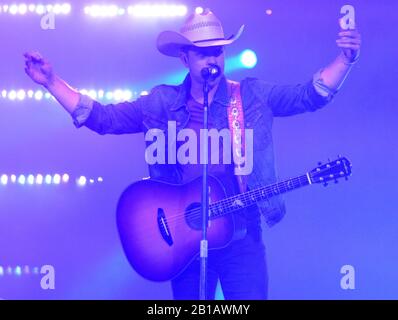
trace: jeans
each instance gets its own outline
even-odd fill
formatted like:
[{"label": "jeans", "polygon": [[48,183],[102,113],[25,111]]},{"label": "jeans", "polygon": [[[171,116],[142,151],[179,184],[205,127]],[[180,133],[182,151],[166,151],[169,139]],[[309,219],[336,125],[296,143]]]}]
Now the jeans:
[{"label": "jeans", "polygon": [[[209,250],[208,259],[207,298],[214,301],[217,281],[220,280],[225,300],[267,300],[268,278],[265,253],[265,247],[262,241],[261,237],[257,237],[248,233],[245,238],[233,242],[226,248],[215,250]],[[171,281],[174,299],[179,300],[199,300],[200,268],[200,258],[197,258],[178,276]]]}]

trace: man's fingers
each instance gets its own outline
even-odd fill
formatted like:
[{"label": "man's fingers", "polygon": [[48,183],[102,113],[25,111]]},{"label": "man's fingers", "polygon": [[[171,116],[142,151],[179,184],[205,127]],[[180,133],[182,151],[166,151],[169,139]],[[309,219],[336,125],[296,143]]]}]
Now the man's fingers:
[{"label": "man's fingers", "polygon": [[338,44],[338,47],[342,48],[351,49],[356,51],[360,49],[360,46],[356,44]]},{"label": "man's fingers", "polygon": [[31,77],[31,75],[30,71],[26,66],[25,69],[24,68],[26,74],[30,77]]},{"label": "man's fingers", "polygon": [[31,67],[32,62],[29,60],[28,59],[25,63],[26,67],[29,68]]},{"label": "man's fingers", "polygon": [[355,30],[350,30],[348,31],[340,31],[338,34],[338,36],[343,37],[355,38],[359,38],[360,39],[361,37],[359,33]]},{"label": "man's fingers", "polygon": [[25,52],[24,55],[25,58],[31,60],[38,62],[42,62],[43,61],[43,57],[37,52],[32,51],[28,52]]},{"label": "man's fingers", "polygon": [[359,39],[354,39],[345,37],[343,38],[337,39],[336,42],[339,43],[348,43],[357,44],[361,44],[361,40]]}]

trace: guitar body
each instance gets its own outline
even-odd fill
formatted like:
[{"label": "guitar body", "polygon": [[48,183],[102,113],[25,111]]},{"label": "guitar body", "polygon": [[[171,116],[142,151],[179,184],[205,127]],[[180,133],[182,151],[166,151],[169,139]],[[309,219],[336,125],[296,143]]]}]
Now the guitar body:
[{"label": "guitar body", "polygon": [[[127,258],[134,269],[145,278],[155,281],[164,281],[172,279],[182,272],[188,265],[200,253],[200,243],[202,236],[200,205],[201,201],[202,179],[198,178],[184,185],[175,185],[153,180],[142,180],[131,185],[124,191],[119,200],[117,211],[117,222],[120,238]],[[208,250],[226,247],[234,238],[239,238],[244,234],[245,224],[239,215],[234,216],[232,213],[283,193],[312,184],[321,183],[325,185],[329,182],[351,175],[351,163],[343,156],[338,159],[319,166],[303,175],[270,185],[258,187],[240,194],[227,197],[224,189],[219,180],[212,176],[208,176],[209,194],[209,214],[210,218],[207,231],[208,245]]]},{"label": "guitar body", "polygon": [[[145,278],[155,281],[164,281],[172,279],[182,272],[191,261],[197,257],[200,251],[200,241],[202,236],[201,225],[201,216],[200,205],[201,201],[202,179],[198,178],[184,185],[175,185],[153,180],[143,180],[132,184],[124,191],[119,200],[117,211],[117,224],[122,245],[127,258],[134,269]],[[235,225],[233,215],[228,215],[210,221],[207,233],[209,250],[226,247],[233,238]],[[224,199],[226,195],[223,186],[216,178],[209,176],[210,196],[210,203]]]}]

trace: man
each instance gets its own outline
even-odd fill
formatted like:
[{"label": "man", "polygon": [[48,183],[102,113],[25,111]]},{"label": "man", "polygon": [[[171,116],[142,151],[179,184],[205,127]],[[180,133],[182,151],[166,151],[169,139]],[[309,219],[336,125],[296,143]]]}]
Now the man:
[{"label": "man", "polygon": [[[187,20],[179,33],[170,31],[163,32],[158,36],[157,45],[160,52],[168,56],[179,57],[189,73],[182,84],[178,86],[162,85],[154,88],[149,95],[141,97],[136,101],[103,106],[72,88],[54,73],[50,65],[37,53],[26,53],[26,73],[36,82],[44,86],[72,116],[77,127],[85,126],[101,134],[115,134],[145,132],[156,128],[167,131],[167,121],[175,121],[178,131],[184,128],[192,129],[198,136],[203,123],[203,81],[202,70],[212,66],[220,70],[220,75],[209,80],[209,127],[221,130],[229,127],[228,111],[233,83],[224,77],[224,47],[236,41],[243,30],[243,25],[234,37],[225,38],[221,23],[211,11],[206,10],[200,14],[192,14]],[[239,83],[239,97],[242,102],[244,118],[242,126],[253,130],[253,169],[244,182],[235,175],[234,165],[221,162],[209,165],[209,173],[218,177],[224,184],[227,194],[231,195],[275,182],[276,178],[274,162],[271,130],[273,116],[287,116],[317,109],[327,104],[340,87],[351,68],[359,57],[360,37],[356,30],[340,31],[337,44],[343,51],[332,63],[315,74],[312,80],[302,85],[292,86],[271,85],[260,80],[247,78]],[[280,221],[286,211],[281,199],[275,197],[239,211],[235,216],[245,224],[246,232],[224,249],[210,251],[208,265],[208,298],[214,298],[216,283],[220,280],[225,299],[266,299],[268,280],[264,246],[261,235],[260,216],[261,212],[270,226]],[[181,184],[201,176],[202,168],[199,161],[195,163],[149,164],[150,177],[173,183]],[[195,259],[182,273],[172,280],[174,299],[199,299],[199,260]]]}]

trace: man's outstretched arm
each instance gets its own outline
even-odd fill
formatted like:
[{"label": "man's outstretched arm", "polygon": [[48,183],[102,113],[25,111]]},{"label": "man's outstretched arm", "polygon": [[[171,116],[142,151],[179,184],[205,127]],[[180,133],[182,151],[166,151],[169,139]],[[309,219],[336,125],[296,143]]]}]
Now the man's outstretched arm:
[{"label": "man's outstretched arm", "polygon": [[143,119],[142,109],[144,97],[132,102],[127,102],[103,105],[87,96],[81,94],[70,86],[53,72],[52,66],[36,52],[30,52],[24,54],[26,61],[25,71],[32,80],[45,87],[72,117],[76,127],[80,127],[84,125],[90,129],[100,134],[111,134],[134,133],[143,131],[142,123]]},{"label": "man's outstretched arm", "polygon": [[74,112],[79,102],[80,96],[79,92],[71,87],[54,73],[51,64],[47,61],[37,52],[28,52],[24,54],[25,60],[25,71],[32,80],[39,84],[44,86],[59,103],[63,106],[65,110],[71,114]]},{"label": "man's outstretched arm", "polygon": [[348,30],[339,32],[339,39],[336,40],[337,45],[342,49],[342,53],[330,64],[322,70],[320,77],[321,84],[322,84],[333,91],[337,91],[340,87],[344,81],[348,74],[351,69],[352,65],[358,60],[359,56],[360,49],[361,43],[361,36],[357,30]]}]

